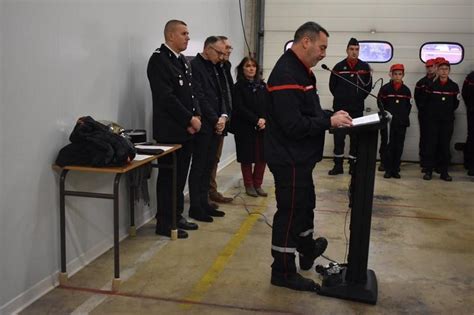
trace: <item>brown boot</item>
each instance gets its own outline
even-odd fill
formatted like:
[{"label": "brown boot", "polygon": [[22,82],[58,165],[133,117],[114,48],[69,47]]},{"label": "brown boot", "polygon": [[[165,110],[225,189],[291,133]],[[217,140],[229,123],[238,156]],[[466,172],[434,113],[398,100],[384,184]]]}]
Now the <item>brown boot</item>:
[{"label": "brown boot", "polygon": [[223,196],[222,194],[218,192],[214,192],[209,194],[209,199],[215,202],[220,203],[229,203],[234,200],[233,199],[233,198]]}]

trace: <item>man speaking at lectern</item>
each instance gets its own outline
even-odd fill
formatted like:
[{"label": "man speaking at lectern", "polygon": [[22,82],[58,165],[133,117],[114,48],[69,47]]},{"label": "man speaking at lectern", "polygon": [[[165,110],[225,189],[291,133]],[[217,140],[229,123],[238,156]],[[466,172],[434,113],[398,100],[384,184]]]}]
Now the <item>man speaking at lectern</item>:
[{"label": "man speaking at lectern", "polygon": [[318,287],[314,281],[303,277],[296,272],[295,256],[298,251],[300,268],[306,270],[311,268],[315,259],[323,253],[327,246],[327,240],[321,237],[313,240],[314,222],[314,213],[316,198],[312,175],[316,163],[322,159],[325,131],[331,127],[346,127],[352,125],[352,119],[346,111],[331,112],[322,110],[316,86],[316,79],[311,69],[326,56],[329,33],[315,22],[307,22],[299,27],[295,33],[293,46],[283,54],[277,62],[269,78],[268,85],[270,100],[267,110],[267,128],[265,140],[265,156],[270,170],[274,175],[277,207],[273,222],[271,253],[273,257],[271,284],[303,291],[317,291]]}]

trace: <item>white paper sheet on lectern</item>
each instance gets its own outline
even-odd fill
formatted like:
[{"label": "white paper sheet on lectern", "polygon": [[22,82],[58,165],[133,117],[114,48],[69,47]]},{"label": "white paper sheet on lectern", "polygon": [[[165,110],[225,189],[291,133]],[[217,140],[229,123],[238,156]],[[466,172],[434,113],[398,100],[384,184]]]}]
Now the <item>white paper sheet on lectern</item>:
[{"label": "white paper sheet on lectern", "polygon": [[373,114],[356,118],[355,117],[352,121],[353,126],[357,126],[367,124],[379,122],[380,120],[378,113],[374,114]]}]

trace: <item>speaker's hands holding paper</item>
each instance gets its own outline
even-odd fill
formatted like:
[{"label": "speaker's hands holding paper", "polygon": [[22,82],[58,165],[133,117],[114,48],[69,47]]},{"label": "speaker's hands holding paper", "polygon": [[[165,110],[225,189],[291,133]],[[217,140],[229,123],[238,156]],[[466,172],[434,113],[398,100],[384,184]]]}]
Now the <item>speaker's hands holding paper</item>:
[{"label": "speaker's hands holding paper", "polygon": [[352,119],[348,113],[346,111],[340,110],[333,114],[330,119],[331,121],[331,127],[335,128],[348,127],[352,126]]}]

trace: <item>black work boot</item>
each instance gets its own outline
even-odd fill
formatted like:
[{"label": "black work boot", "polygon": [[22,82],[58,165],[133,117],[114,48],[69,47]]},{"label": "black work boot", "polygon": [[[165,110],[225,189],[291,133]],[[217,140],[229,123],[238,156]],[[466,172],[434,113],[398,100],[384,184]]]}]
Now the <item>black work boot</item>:
[{"label": "black work boot", "polygon": [[432,178],[432,171],[430,170],[426,170],[426,171],[423,177],[424,180],[431,180]]},{"label": "black work boot", "polygon": [[295,290],[302,291],[306,291],[317,292],[320,290],[320,286],[311,279],[306,278],[297,273],[291,274],[280,274],[272,273],[271,280],[271,284],[277,286],[289,288]]},{"label": "black work boot", "polygon": [[343,168],[343,158],[341,157],[335,157],[334,160],[334,165],[333,169],[331,169],[328,173],[328,175],[335,175],[342,174],[344,173]]},{"label": "black work boot", "polygon": [[318,257],[323,254],[326,249],[328,244],[327,240],[323,237],[318,237],[314,242],[314,248],[313,252],[307,255],[299,254],[299,264],[301,269],[304,270],[308,270],[313,266],[314,260]]},{"label": "black work boot", "polygon": [[441,179],[445,181],[451,182],[453,180],[451,176],[446,172],[442,172],[440,176],[440,180]]},{"label": "black work boot", "polygon": [[355,171],[355,166],[356,160],[354,159],[349,159],[348,164],[349,162],[349,174],[352,175]]}]

